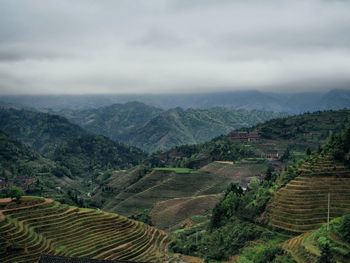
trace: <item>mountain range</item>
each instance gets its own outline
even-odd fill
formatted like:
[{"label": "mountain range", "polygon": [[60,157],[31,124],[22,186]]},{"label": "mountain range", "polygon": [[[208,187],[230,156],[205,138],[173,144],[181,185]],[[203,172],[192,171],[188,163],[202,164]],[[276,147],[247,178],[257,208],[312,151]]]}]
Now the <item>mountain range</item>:
[{"label": "mountain range", "polygon": [[350,90],[346,89],[331,89],[327,91],[297,92],[284,93],[274,92],[264,92],[255,90],[207,93],[187,94],[133,94],[135,95],[120,94],[74,95],[6,95],[0,96],[1,105],[6,107],[10,105],[18,107],[22,106],[35,108],[59,110],[66,109],[86,109],[103,107],[117,103],[124,103],[133,101],[137,101],[163,109],[169,109],[179,107],[184,109],[193,108],[199,108],[204,109],[216,107],[225,107],[231,109],[262,110],[266,111],[285,112],[293,114],[303,113],[309,111],[336,109],[341,109],[346,107],[350,107]]},{"label": "mountain range", "polygon": [[218,107],[206,109],[194,109],[190,108],[185,110],[179,107],[165,110],[138,102],[131,102],[123,104],[115,104],[105,107],[101,107],[96,109],[78,110],[63,110],[58,113],[90,132],[106,136],[114,140],[123,142],[149,152],[169,149],[175,146],[187,144],[194,144],[204,142],[220,135],[229,133],[230,131],[244,127],[249,127],[262,122],[278,117],[285,116],[285,114],[255,110],[233,110],[222,107]]}]

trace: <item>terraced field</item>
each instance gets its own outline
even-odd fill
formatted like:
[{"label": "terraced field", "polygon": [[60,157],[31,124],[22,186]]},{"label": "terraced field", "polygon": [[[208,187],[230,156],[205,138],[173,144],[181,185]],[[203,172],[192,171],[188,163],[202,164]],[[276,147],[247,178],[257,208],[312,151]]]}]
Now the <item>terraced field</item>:
[{"label": "terraced field", "polygon": [[317,262],[317,258],[321,255],[320,241],[321,236],[324,240],[328,240],[332,253],[335,258],[338,262],[350,262],[350,244],[348,243],[339,236],[336,229],[339,225],[339,222],[341,222],[342,218],[337,218],[331,222],[329,230],[324,226],[317,230],[301,234],[300,236],[295,237],[288,240],[282,244],[282,248],[290,253],[296,262],[301,263],[313,263]]},{"label": "terraced field", "polygon": [[241,182],[241,185],[246,185],[252,177],[261,175],[266,173],[268,166],[267,162],[241,162],[237,163],[223,162],[213,162],[201,168],[200,171],[214,174],[229,178],[237,182]]},{"label": "terraced field", "polygon": [[277,192],[268,205],[268,210],[269,222],[271,226],[293,232],[305,232],[319,228],[323,224],[327,222],[328,202],[328,194],[330,194],[330,219],[350,213],[350,170],[340,163],[336,163],[328,157],[320,157],[303,164],[299,170],[300,175],[286,185]]},{"label": "terraced field", "polygon": [[104,209],[111,211],[115,211],[124,215],[136,214],[142,212],[146,209],[150,209],[158,202],[176,198],[188,197],[212,194],[217,194],[222,192],[226,189],[230,182],[234,181],[233,179],[228,177],[202,172],[178,173],[170,171],[165,171],[153,170],[135,183],[123,190],[123,191],[112,198],[104,205]]},{"label": "terraced field", "polygon": [[220,193],[213,195],[205,195],[192,197],[176,198],[160,202],[155,205],[150,214],[153,225],[157,227],[162,229],[166,229],[171,227],[194,215],[199,215],[211,210],[219,201],[221,197]]},{"label": "terraced field", "polygon": [[39,204],[17,207],[9,209],[2,207],[0,221],[0,262],[4,263],[23,262],[37,262],[42,253],[74,257],[84,257],[98,259],[115,259],[142,262],[163,262],[169,240],[166,233],[144,224],[112,213],[108,213],[97,210],[72,207],[52,201],[48,200]]}]

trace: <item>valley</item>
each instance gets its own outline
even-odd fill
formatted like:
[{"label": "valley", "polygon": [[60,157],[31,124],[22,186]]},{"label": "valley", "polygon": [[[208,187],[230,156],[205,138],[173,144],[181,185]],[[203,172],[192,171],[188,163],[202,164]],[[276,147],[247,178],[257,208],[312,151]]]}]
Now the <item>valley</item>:
[{"label": "valley", "polygon": [[285,1],[267,0],[154,0],[120,1],[104,0],[0,0],[0,263],[350,263],[350,1],[339,0]]},{"label": "valley", "polygon": [[[64,117],[26,109],[1,109],[0,138],[1,151],[0,192],[3,197],[19,194],[23,197],[1,200],[0,241],[3,247],[0,256],[3,262],[35,262],[44,254],[66,257],[85,257],[99,259],[115,259],[142,262],[218,262],[222,261],[243,263],[250,262],[316,262],[326,248],[340,263],[348,260],[348,242],[339,231],[347,221],[346,214],[350,214],[348,152],[350,148],[348,122],[350,110],[315,112],[292,116],[282,116],[260,123],[244,124],[235,130],[230,128],[213,138],[208,137],[205,142],[186,145],[180,145],[149,153],[103,134],[119,119],[127,120],[126,115],[133,116],[122,133],[131,133],[134,122],[142,125],[136,129],[142,129],[164,112],[142,104],[133,103],[124,106],[113,104],[114,110],[110,115],[116,118],[112,122],[108,116],[97,125],[101,130],[94,131],[72,123]],[[328,193],[331,206],[330,214],[331,226],[337,234],[329,234],[326,230]],[[84,118],[90,118],[96,114],[92,109]],[[228,118],[226,110],[215,113]],[[173,133],[183,137],[176,128],[171,128]],[[71,117],[78,112],[70,111]],[[139,108],[144,109],[138,117]],[[141,143],[143,139],[133,137]],[[176,114],[185,111],[177,109]]]}]

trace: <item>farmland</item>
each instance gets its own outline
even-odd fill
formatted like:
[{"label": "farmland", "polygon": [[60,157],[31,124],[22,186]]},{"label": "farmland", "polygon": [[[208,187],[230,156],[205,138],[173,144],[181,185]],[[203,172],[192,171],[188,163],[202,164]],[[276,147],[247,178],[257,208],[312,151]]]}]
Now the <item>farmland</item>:
[{"label": "farmland", "polygon": [[330,218],[338,217],[350,212],[350,170],[342,164],[335,162],[326,156],[319,156],[301,165],[299,169],[299,176],[292,180],[284,187],[277,191],[268,206],[269,218],[271,226],[293,232],[305,232],[319,228],[323,224],[327,222],[328,193],[330,196]]},{"label": "farmland", "polygon": [[115,259],[154,262],[164,261],[166,248],[169,241],[166,233],[139,222],[131,220],[119,215],[96,210],[79,208],[61,204],[49,199],[25,197],[23,204],[14,204],[5,199],[1,204],[0,235],[1,250],[0,254],[1,262],[7,263],[18,262],[36,262],[42,254],[49,254],[73,257],[85,257],[99,259]]}]

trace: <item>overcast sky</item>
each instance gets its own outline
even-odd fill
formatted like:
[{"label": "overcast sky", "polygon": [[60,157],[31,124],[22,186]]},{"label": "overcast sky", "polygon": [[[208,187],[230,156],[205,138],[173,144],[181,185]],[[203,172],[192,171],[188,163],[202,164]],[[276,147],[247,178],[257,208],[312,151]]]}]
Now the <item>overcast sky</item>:
[{"label": "overcast sky", "polygon": [[198,92],[220,90],[237,90],[248,89],[293,91],[325,89],[350,87],[350,1],[322,0],[265,0],[142,0],[6,0],[0,0],[0,94],[16,93],[147,93],[170,92]]}]

